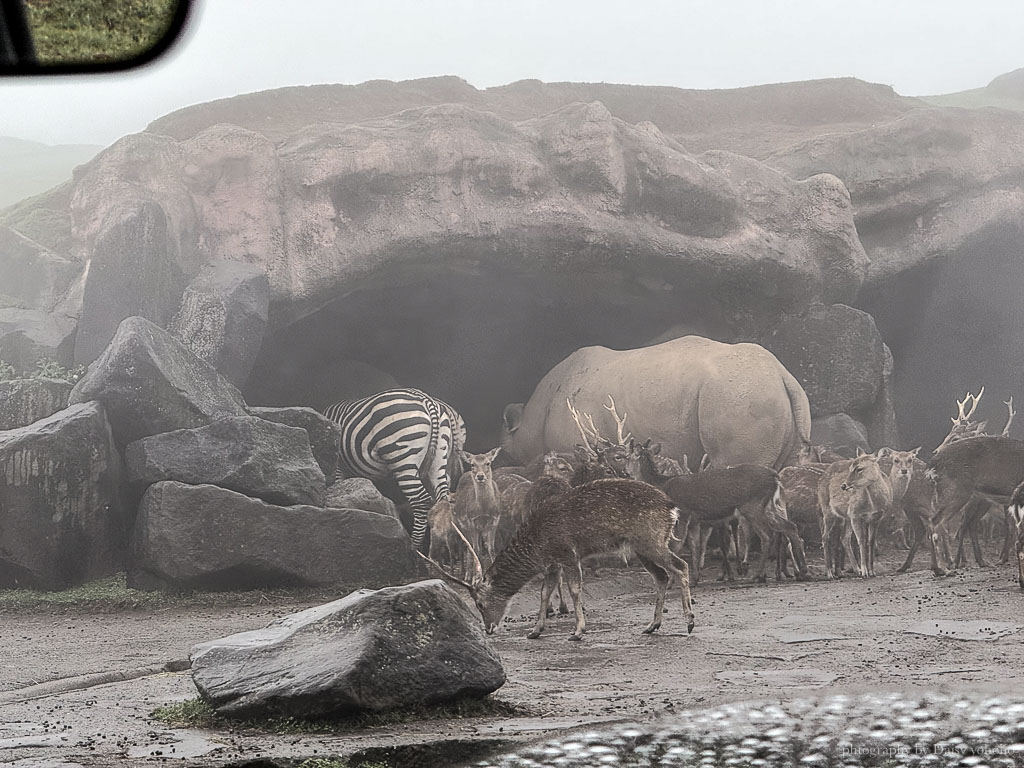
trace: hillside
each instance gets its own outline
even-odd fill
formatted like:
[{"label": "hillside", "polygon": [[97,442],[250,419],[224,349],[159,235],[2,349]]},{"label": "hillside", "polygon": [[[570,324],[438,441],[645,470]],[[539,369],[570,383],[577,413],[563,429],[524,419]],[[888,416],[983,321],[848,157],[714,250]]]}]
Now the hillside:
[{"label": "hillside", "polygon": [[51,145],[9,137],[0,137],[0,171],[2,171],[3,183],[0,187],[0,208],[6,207],[26,198],[43,192],[70,179],[75,166],[83,164],[96,155],[102,147],[91,145]]},{"label": "hillside", "polygon": [[993,80],[985,87],[946,94],[921,97],[923,101],[935,106],[942,106],[972,108],[994,107],[1024,112],[1024,67],[999,76]]}]

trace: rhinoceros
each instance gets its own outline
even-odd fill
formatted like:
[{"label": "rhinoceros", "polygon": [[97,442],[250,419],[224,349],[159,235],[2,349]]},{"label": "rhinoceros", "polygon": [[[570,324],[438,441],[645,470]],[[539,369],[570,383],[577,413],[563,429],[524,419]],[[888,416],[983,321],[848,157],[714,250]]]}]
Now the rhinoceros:
[{"label": "rhinoceros", "polygon": [[750,463],[778,469],[790,461],[792,455],[809,441],[811,421],[808,399],[800,384],[767,349],[752,343],[728,344],[697,336],[685,336],[652,346],[619,351],[600,346],[580,348],[550,370],[537,386],[528,402],[506,405],[500,445],[511,458],[522,464],[547,451],[570,451],[582,438],[566,404],[568,398],[580,412],[588,412],[604,436],[616,437],[613,415],[604,407],[611,395],[619,415],[627,414],[625,429],[640,441],[651,438],[662,443],[662,453],[680,461],[684,454],[696,462],[707,452],[713,465],[722,467]]}]

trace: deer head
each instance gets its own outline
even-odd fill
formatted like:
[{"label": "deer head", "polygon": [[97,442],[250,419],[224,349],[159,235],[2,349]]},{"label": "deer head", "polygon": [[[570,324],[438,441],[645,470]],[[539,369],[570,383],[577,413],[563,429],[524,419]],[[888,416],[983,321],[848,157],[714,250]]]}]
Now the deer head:
[{"label": "deer head", "polygon": [[480,483],[485,483],[492,478],[492,463],[501,450],[500,446],[484,454],[471,454],[464,451],[460,451],[460,457],[467,469],[467,473],[471,474],[475,482]]},{"label": "deer head", "polygon": [[878,459],[874,454],[864,453],[858,448],[858,456],[853,460],[848,473],[840,487],[845,491],[860,489],[884,479],[884,475],[878,465]]}]

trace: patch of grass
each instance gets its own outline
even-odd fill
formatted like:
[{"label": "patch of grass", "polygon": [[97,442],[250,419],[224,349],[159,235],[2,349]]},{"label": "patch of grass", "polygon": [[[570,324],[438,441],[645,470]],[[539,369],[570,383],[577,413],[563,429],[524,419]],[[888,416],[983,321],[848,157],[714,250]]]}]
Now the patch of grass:
[{"label": "patch of grass", "polygon": [[12,364],[0,359],[0,382],[21,379],[37,379],[42,378],[62,380],[72,384],[76,383],[86,372],[86,367],[81,365],[68,369],[57,361],[51,358],[42,358],[37,360],[35,370],[19,372]]},{"label": "patch of grass", "polygon": [[178,5],[177,0],[26,0],[27,13],[37,57],[41,64],[94,63],[123,61],[136,57],[153,47],[168,29]]},{"label": "patch of grass", "polygon": [[504,718],[529,716],[529,710],[489,696],[481,699],[467,698],[441,705],[424,705],[381,713],[367,713],[330,718],[304,719],[292,717],[278,717],[239,719],[225,717],[216,713],[212,707],[199,697],[163,706],[153,711],[150,717],[172,728],[198,728],[210,730],[271,733],[276,734],[344,733],[357,730],[425,721],[499,717]]},{"label": "patch of grass", "polygon": [[204,592],[200,591],[172,592],[138,590],[127,586],[124,572],[62,591],[46,591],[30,589],[0,589],[0,613],[90,612],[97,613],[110,613],[131,610],[154,610],[172,608],[265,606],[279,604],[295,604],[328,602],[353,591],[345,587],[329,590],[261,590],[226,592]]}]

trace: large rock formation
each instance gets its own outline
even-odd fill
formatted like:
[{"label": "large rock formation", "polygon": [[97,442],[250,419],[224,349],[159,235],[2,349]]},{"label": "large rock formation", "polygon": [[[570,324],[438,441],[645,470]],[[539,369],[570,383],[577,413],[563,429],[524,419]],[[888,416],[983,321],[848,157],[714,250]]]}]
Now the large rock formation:
[{"label": "large rock formation", "polygon": [[132,565],[129,574],[130,584],[144,588],[204,589],[217,590],[304,586],[374,587],[405,582],[422,574],[422,563],[412,550],[410,537],[395,518],[354,509],[327,509],[302,505],[279,507],[213,485],[190,485],[169,481],[151,485],[142,499],[132,536]]},{"label": "large rock formation", "polygon": [[830,172],[843,180],[852,195],[858,232],[872,263],[859,304],[873,315],[895,358],[894,395],[899,410],[907,412],[900,425],[911,444],[937,445],[949,427],[945,417],[955,415],[955,399],[985,384],[995,396],[978,414],[995,420],[1006,395],[1022,396],[1020,371],[1024,369],[1024,307],[1017,296],[1024,277],[1021,247],[1024,230],[1024,114],[999,110],[922,109],[849,135],[823,135],[774,154],[767,162],[795,178]]},{"label": "large rock formation", "polygon": [[194,646],[190,655],[193,679],[202,697],[221,714],[238,717],[271,715],[310,718],[358,712],[375,712],[487,695],[505,683],[505,674],[497,654],[488,645],[477,616],[449,586],[434,580],[375,591],[361,590],[339,600],[278,619],[264,629],[241,633]]},{"label": "large rock formation", "polygon": [[75,386],[70,396],[71,404],[97,399],[105,405],[116,435],[125,444],[147,436],[180,429],[204,426],[218,418],[246,415],[246,405],[239,392],[210,366],[197,358],[170,334],[142,317],[130,317],[121,322],[113,339],[100,358],[91,365],[86,374]]},{"label": "large rock formation", "polygon": [[32,378],[0,382],[0,431],[22,427],[54,414],[67,406],[72,385],[66,381],[42,378]]},{"label": "large rock formation", "polygon": [[93,402],[75,405],[25,427],[0,432],[0,587],[59,589],[115,573],[124,568],[129,522],[121,497],[121,463],[102,405]]},{"label": "large rock formation", "polygon": [[185,290],[180,307],[171,322],[169,330],[185,343],[199,358],[211,364],[215,369],[236,386],[244,386],[261,346],[267,321],[269,294],[269,285],[263,268],[243,263],[218,260],[205,265]]},{"label": "large rock formation", "polygon": [[144,487],[161,481],[172,480],[193,485],[211,484],[279,505],[304,504],[322,506],[325,498],[325,477],[314,459],[306,430],[249,416],[220,418],[208,426],[167,432],[138,440],[128,445],[125,454],[128,480],[138,486]]},{"label": "large rock formation", "polygon": [[[494,445],[502,405],[524,400],[545,371],[577,348],[593,344],[629,349],[684,326],[721,341],[759,340],[786,316],[803,314],[814,302],[846,304],[870,312],[895,361],[888,382],[868,382],[879,393],[864,420],[874,442],[895,436],[891,404],[909,414],[901,425],[914,443],[937,441],[954,395],[985,382],[1003,398],[1019,390],[1024,312],[1013,293],[1020,274],[1024,116],[999,110],[930,109],[885,87],[847,79],[718,91],[525,81],[481,92],[452,77],[426,81],[285,89],[190,107],[114,144],[77,172],[73,183],[0,215],[0,272],[20,275],[0,297],[0,311],[34,312],[9,327],[60,326],[0,337],[0,350],[32,341],[22,360],[40,352],[66,360],[76,325],[75,358],[88,362],[108,342],[119,320],[134,313],[173,327],[239,384],[252,403],[318,406],[393,381],[426,389],[456,404],[468,421],[474,451]],[[212,263],[244,264],[267,277],[267,326],[255,361],[256,336],[244,339],[236,360],[225,359],[238,328],[262,325],[259,295],[235,303],[231,287],[204,288]],[[1019,76],[992,84],[1012,96]]]}]

